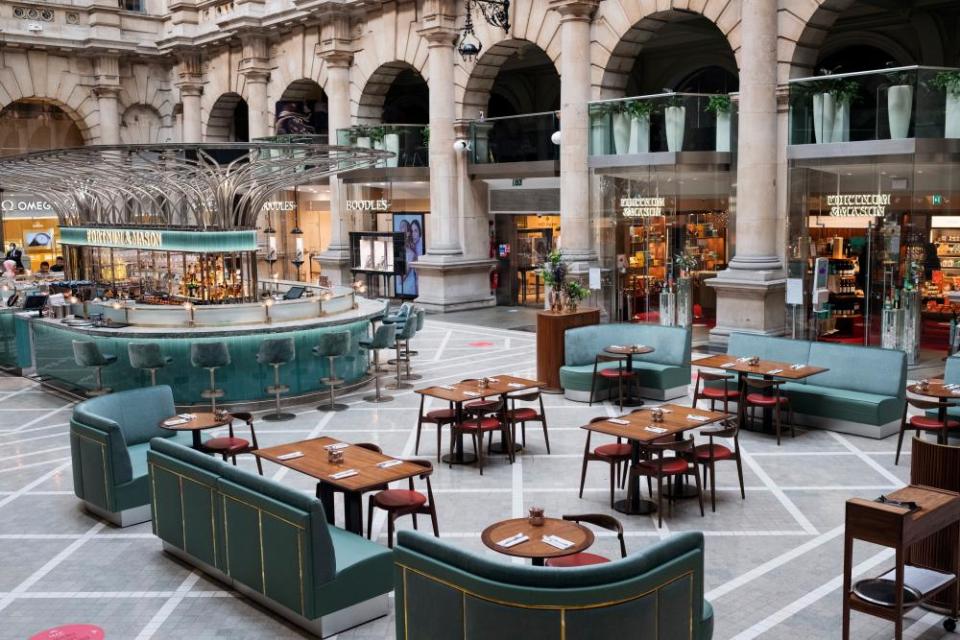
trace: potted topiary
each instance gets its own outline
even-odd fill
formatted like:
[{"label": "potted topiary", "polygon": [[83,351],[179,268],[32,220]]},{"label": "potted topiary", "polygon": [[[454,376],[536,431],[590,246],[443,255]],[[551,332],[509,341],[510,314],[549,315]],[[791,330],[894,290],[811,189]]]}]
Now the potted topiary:
[{"label": "potted topiary", "polygon": [[608,141],[609,139],[608,129],[612,114],[614,109],[610,103],[591,104],[589,108],[590,128],[590,155],[606,155],[610,153]]},{"label": "potted topiary", "polygon": [[[369,127],[369,134],[372,145],[373,148],[377,150],[384,150],[384,144],[385,128],[381,125]],[[384,167],[386,164],[384,160],[380,160],[376,163],[378,167]]]},{"label": "potted topiary", "polygon": [[915,79],[915,75],[913,71],[896,70],[885,73],[888,83],[887,93],[888,121],[891,139],[903,139],[908,137],[912,115]]},{"label": "potted topiary", "polygon": [[946,97],[945,110],[945,138],[960,138],[960,71],[956,70],[938,72],[931,82],[932,86],[945,92]]},{"label": "potted topiary", "polygon": [[553,250],[547,256],[546,261],[540,266],[540,274],[543,279],[545,286],[549,287],[547,299],[551,310],[557,312],[562,311],[562,302],[561,293],[564,287],[566,275],[566,265],[563,261],[562,255],[558,250]]},{"label": "potted topiary", "polygon": [[620,155],[627,154],[629,150],[631,119],[630,115],[627,110],[627,103],[624,101],[609,103],[615,154]]},{"label": "potted topiary", "polygon": [[577,280],[571,280],[565,283],[564,289],[564,293],[566,297],[566,307],[567,311],[572,313],[577,311],[579,303],[589,294],[589,290],[581,285]]},{"label": "potted topiary", "polygon": [[720,152],[729,152],[731,149],[731,120],[732,102],[730,96],[725,94],[711,95],[706,106],[706,111],[714,113],[716,120],[715,147],[715,151]]},{"label": "potted topiary", "polygon": [[682,151],[684,142],[686,110],[684,104],[683,97],[670,89],[665,90],[670,94],[665,101],[666,106],[664,110],[666,135],[667,141],[668,151],[673,152],[677,152]]},{"label": "potted topiary", "polygon": [[370,132],[370,128],[358,125],[359,126],[354,127],[354,136],[356,140],[356,146],[364,148],[372,148]]},{"label": "potted topiary", "polygon": [[819,144],[849,141],[850,129],[850,107],[860,89],[856,81],[839,78],[830,78],[834,72],[828,69],[822,69],[819,73],[825,78],[821,80],[814,81],[808,85],[812,95],[815,141]]},{"label": "potted topiary", "polygon": [[627,102],[625,108],[630,120],[629,154],[649,153],[650,129],[650,123],[651,115],[654,109],[654,103],[650,100],[635,99]]}]

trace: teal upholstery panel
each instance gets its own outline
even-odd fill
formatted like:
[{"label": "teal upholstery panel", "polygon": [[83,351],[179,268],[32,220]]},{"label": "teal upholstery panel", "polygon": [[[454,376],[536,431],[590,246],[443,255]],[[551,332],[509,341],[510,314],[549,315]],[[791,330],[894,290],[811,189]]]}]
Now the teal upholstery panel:
[{"label": "teal upholstery panel", "polygon": [[84,401],[74,408],[74,420],[93,427],[108,428],[115,424],[119,426],[127,445],[145,443],[154,437],[169,437],[173,433],[158,426],[161,421],[176,414],[176,409],[171,388],[164,385],[114,393]]},{"label": "teal upholstery panel", "polygon": [[811,342],[737,332],[731,332],[727,349],[729,355],[738,357],[757,356],[763,359],[799,364],[804,363],[809,363]]},{"label": "teal upholstery panel", "polygon": [[960,355],[953,355],[946,359],[944,378],[945,383],[960,384]]},{"label": "teal upholstery panel", "polygon": [[[587,365],[576,365],[564,366],[559,369],[560,383],[563,388],[584,391],[588,391],[591,387],[593,378],[594,366],[593,362]],[[617,362],[604,362],[597,365],[597,369],[600,370],[612,368],[615,369],[621,364]],[[596,385],[596,390],[599,392],[610,384],[606,379],[598,379]]]},{"label": "teal upholstery panel", "polygon": [[262,548],[265,584],[263,594],[269,598],[302,615],[305,611],[306,594],[305,593],[303,556],[306,543],[306,527],[299,526],[283,518],[273,515],[271,511],[261,511],[261,522],[263,543]]},{"label": "teal upholstery panel", "polygon": [[[120,439],[119,432],[113,435],[71,422],[70,434],[72,466],[75,480],[74,486],[75,496],[107,511],[115,511],[113,500],[112,488],[115,482],[115,471],[111,464],[114,459],[110,438]],[[124,451],[123,455],[127,468],[126,475],[130,477],[129,460]],[[78,476],[80,481],[75,481]]]},{"label": "teal upholstery panel", "polygon": [[[128,482],[133,479],[132,467],[127,450],[127,446],[120,428],[116,423],[100,420],[98,425],[92,425],[78,422],[75,408],[74,417],[71,421],[72,442],[94,441],[103,446],[103,453],[106,463],[106,474],[105,478],[110,485]],[[94,460],[94,458],[82,457],[81,464]],[[100,474],[105,473],[101,467]]]},{"label": "teal upholstery panel", "polygon": [[644,324],[619,323],[586,326],[567,330],[565,334],[565,365],[593,364],[596,355],[606,347],[615,344],[644,344],[656,348],[653,353],[636,357],[636,359],[665,364],[682,366],[689,362],[691,345],[691,330],[684,328]]},{"label": "teal upholstery panel", "polygon": [[565,637],[572,640],[569,635],[565,636],[562,631],[562,615],[559,610],[521,609],[503,605],[467,595],[465,599],[464,624],[464,640],[501,640],[512,637],[521,629],[523,640],[554,640]]},{"label": "teal upholstery panel", "polygon": [[812,376],[807,380],[808,384],[900,398],[905,397],[906,368],[906,355],[903,351],[857,346],[822,343],[813,343],[810,348],[810,364],[829,368],[829,371]]},{"label": "teal upholstery panel", "polygon": [[790,397],[794,412],[797,413],[878,426],[899,420],[902,415],[904,401],[900,398],[809,384],[805,385],[788,383],[782,386],[782,390]]},{"label": "teal upholstery panel", "polygon": [[[643,629],[653,629],[657,619],[658,605],[658,596],[656,592],[632,600],[608,606],[566,612],[565,618],[566,637],[570,640],[589,640],[593,638],[615,638],[622,637],[623,628],[621,620],[627,619],[640,621],[633,626]],[[687,622],[688,618],[685,616],[680,619]],[[682,638],[686,636],[680,635],[676,638]]]},{"label": "teal upholstery panel", "polygon": [[335,550],[336,576],[332,581],[317,586],[314,607],[315,615],[323,615],[343,608],[357,602],[390,592],[394,589],[393,572],[393,553],[390,549],[350,532],[331,526],[328,530]]},{"label": "teal upholstery panel", "polygon": [[[395,610],[402,613],[397,615],[397,640],[412,640],[416,638],[443,638],[453,630],[464,628],[463,593],[457,589],[416,573],[405,571],[397,565],[394,581],[398,587],[395,596]],[[407,600],[403,600],[407,592],[417,595]]]}]

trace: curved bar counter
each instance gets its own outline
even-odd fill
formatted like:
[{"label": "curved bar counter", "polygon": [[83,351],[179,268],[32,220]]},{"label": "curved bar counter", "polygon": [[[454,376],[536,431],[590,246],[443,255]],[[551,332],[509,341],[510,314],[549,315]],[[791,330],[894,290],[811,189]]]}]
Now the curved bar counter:
[{"label": "curved bar counter", "polygon": [[[101,314],[112,323],[129,323],[129,326],[76,326],[73,322],[50,318],[28,317],[24,311],[16,314],[14,347],[23,366],[24,348],[31,350],[37,374],[68,387],[85,390],[94,388],[94,370],[74,363],[72,341],[85,340],[97,342],[101,352],[117,356],[116,362],[102,369],[103,384],[116,391],[150,385],[149,372],[131,367],[128,352],[129,343],[145,342],[158,343],[163,355],[172,358],[172,363],[157,372],[157,383],[171,385],[177,405],[209,404],[200,395],[209,385],[209,373],[204,369],[191,366],[190,345],[197,342],[226,342],[232,364],[217,370],[216,386],[226,392],[219,404],[249,404],[273,399],[265,388],[273,384],[273,368],[256,362],[260,344],[266,339],[291,337],[295,343],[295,359],[280,368],[281,383],[291,387],[285,397],[303,396],[328,390],[319,380],[329,375],[328,359],[314,356],[312,350],[322,332],[349,331],[352,337],[351,355],[336,359],[336,374],[349,386],[366,378],[367,354],[358,349],[359,340],[368,335],[370,321],[384,314],[383,302],[359,298],[348,288],[338,288],[327,301],[318,296],[265,303],[226,304],[194,307],[137,304],[87,303],[87,314]],[[32,344],[24,345],[24,334],[28,333]]]}]

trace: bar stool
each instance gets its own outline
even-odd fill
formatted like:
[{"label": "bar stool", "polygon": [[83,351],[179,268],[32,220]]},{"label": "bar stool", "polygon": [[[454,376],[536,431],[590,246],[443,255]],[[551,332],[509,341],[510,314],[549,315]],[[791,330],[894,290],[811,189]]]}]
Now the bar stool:
[{"label": "bar stool", "polygon": [[113,390],[102,386],[102,368],[111,365],[117,361],[116,355],[110,354],[102,354],[97,343],[88,341],[73,341],[72,344],[76,365],[83,367],[94,367],[95,371],[96,388],[92,390],[86,390],[85,393],[88,397],[94,397],[108,394]]},{"label": "bar stool", "polygon": [[336,403],[336,387],[344,385],[344,380],[337,377],[335,369],[335,359],[349,355],[351,344],[351,335],[349,331],[337,331],[320,334],[319,342],[312,350],[315,356],[328,358],[329,376],[320,379],[323,384],[329,387],[330,395],[329,403],[325,406],[318,407],[318,410],[339,411],[348,409],[347,404]]},{"label": "bar stool", "polygon": [[382,324],[375,330],[372,338],[359,340],[359,347],[373,354],[373,374],[375,385],[375,394],[366,396],[362,399],[368,402],[379,403],[392,401],[394,397],[381,395],[381,378],[380,373],[384,371],[379,366],[379,350],[392,347],[396,340],[396,324]]},{"label": "bar stool", "polygon": [[209,373],[210,383],[210,388],[201,391],[201,397],[211,401],[211,411],[216,412],[216,400],[226,395],[223,389],[216,389],[216,369],[231,365],[230,353],[227,344],[223,342],[204,342],[200,343],[192,343],[190,353],[192,366],[207,369]]},{"label": "bar stool", "polygon": [[403,324],[398,330],[395,337],[396,358],[390,362],[396,364],[396,383],[387,386],[388,389],[395,390],[411,389],[412,385],[404,384],[402,371],[405,361],[409,375],[409,359],[404,360],[401,356],[401,352],[404,341],[408,340],[414,334],[416,326],[415,322],[410,321]]},{"label": "bar stool", "polygon": [[295,414],[281,411],[281,394],[289,391],[289,386],[280,384],[279,367],[295,360],[295,344],[293,338],[280,338],[276,339],[267,339],[261,342],[256,361],[260,364],[273,366],[274,385],[266,387],[267,392],[275,395],[275,412],[262,416],[265,421],[286,421],[295,418]]},{"label": "bar stool", "polygon": [[406,373],[403,377],[404,380],[418,380],[423,378],[422,374],[411,373],[410,366],[412,356],[419,353],[416,351],[411,351],[410,346],[410,341],[423,327],[422,315],[426,315],[423,310],[416,310],[411,313],[406,324],[412,324],[413,326],[408,338],[405,338],[402,358],[406,367]]},{"label": "bar stool", "polygon": [[172,363],[173,359],[172,357],[162,355],[159,344],[153,343],[128,343],[128,355],[132,367],[136,369],[145,370],[149,371],[152,386],[156,386],[156,371]]},{"label": "bar stool", "polygon": [[[415,334],[421,332],[424,328],[426,311],[419,308],[415,310],[416,323]],[[419,350],[410,350],[408,345],[406,352],[408,356],[419,356]]]}]

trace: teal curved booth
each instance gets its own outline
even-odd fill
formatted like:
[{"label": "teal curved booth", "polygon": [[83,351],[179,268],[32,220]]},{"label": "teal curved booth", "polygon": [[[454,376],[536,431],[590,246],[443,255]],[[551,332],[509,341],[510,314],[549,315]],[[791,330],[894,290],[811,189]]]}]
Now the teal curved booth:
[{"label": "teal curved booth", "polygon": [[629,636],[653,640],[707,640],[713,636],[713,608],[703,598],[704,540],[701,532],[680,533],[650,545],[639,552],[609,563],[576,568],[558,568],[515,565],[486,559],[438,539],[411,531],[400,531],[395,552],[395,604],[397,640],[419,640],[425,638],[468,638],[472,640],[500,640],[506,638],[563,638],[567,640],[620,640]]}]

